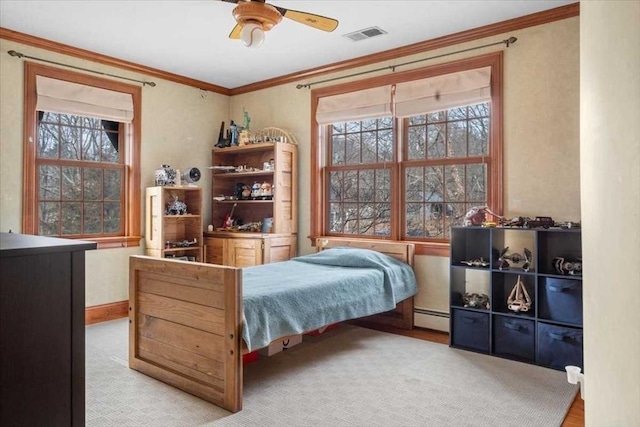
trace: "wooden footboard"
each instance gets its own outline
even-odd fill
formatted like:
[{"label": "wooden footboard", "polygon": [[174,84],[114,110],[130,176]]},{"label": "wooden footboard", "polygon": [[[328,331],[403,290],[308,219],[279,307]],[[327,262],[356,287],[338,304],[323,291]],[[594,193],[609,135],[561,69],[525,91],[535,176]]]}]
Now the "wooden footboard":
[{"label": "wooden footboard", "polygon": [[130,297],[129,367],[231,411],[236,412],[242,409],[242,356],[241,352],[242,292],[242,277],[240,269],[223,266],[141,256],[131,256],[130,261]]},{"label": "wooden footboard", "polygon": [[[129,367],[233,412],[241,411],[242,407],[242,353],[244,345],[242,338],[242,269],[232,267],[142,256],[131,256],[130,261],[130,292]],[[358,241],[346,241],[341,239],[325,238],[320,243],[323,249],[334,246],[345,245],[376,250],[395,257],[413,266],[414,249],[411,244]],[[365,318],[365,320],[408,328],[413,326],[413,298],[399,304],[396,311]]]}]

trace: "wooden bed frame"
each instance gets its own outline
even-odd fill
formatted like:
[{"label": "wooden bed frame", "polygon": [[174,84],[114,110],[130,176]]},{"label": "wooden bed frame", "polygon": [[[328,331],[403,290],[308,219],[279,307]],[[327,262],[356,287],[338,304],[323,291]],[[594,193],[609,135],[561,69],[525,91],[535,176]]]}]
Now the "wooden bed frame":
[{"label": "wooden bed frame", "polygon": [[[243,380],[242,355],[246,348],[242,339],[242,272],[240,268],[142,256],[131,256],[130,260],[129,293],[130,312],[129,343],[129,367],[233,412],[241,411]],[[339,246],[347,246],[371,249],[393,256],[413,266],[414,248],[412,244],[366,240],[356,241],[338,238],[318,238],[315,245],[318,250]],[[398,304],[395,311],[365,318],[369,321],[393,325],[409,329],[413,327],[413,297]]]}]

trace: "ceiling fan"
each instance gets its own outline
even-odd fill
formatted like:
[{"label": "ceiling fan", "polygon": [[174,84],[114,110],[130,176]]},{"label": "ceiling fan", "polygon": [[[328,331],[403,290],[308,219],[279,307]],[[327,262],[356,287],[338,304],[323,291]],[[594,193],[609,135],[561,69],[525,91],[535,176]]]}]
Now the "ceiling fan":
[{"label": "ceiling fan", "polygon": [[293,10],[271,5],[262,0],[220,0],[224,2],[237,4],[232,13],[237,23],[228,36],[232,39],[241,39],[244,45],[248,47],[258,47],[263,43],[265,37],[264,32],[268,31],[281,21],[283,17],[287,18],[314,28],[329,32],[333,31],[338,25],[338,21],[334,19],[323,16],[310,13]]}]

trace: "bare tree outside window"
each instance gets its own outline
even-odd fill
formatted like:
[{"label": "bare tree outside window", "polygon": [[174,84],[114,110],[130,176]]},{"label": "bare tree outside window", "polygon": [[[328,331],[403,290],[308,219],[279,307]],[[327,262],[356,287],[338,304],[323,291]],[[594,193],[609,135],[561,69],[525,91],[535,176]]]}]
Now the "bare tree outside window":
[{"label": "bare tree outside window", "polygon": [[[328,136],[327,185],[327,229],[330,234],[391,237],[393,217],[398,216],[401,226],[401,236],[408,240],[446,241],[449,237],[450,226],[459,224],[469,207],[487,204],[488,167],[490,128],[490,103],[482,103],[406,118],[399,121],[405,140],[394,136],[393,117],[334,123]],[[403,177],[397,199],[404,205],[402,210],[391,205],[395,186],[393,170],[396,151],[401,153],[400,165]]]},{"label": "bare tree outside window", "polygon": [[120,149],[121,143],[121,124],[89,117],[47,112],[41,112],[37,121],[36,168],[38,187],[37,215],[38,219],[38,233],[42,235],[72,237],[96,237],[122,234],[123,229],[124,159]]}]

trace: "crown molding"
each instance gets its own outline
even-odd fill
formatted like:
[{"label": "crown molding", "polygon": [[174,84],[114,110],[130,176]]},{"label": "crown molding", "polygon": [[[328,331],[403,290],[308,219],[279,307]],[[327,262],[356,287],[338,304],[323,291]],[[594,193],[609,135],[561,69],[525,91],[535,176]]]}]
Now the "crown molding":
[{"label": "crown molding", "polygon": [[401,47],[370,55],[359,57],[269,79],[231,89],[130,62],[11,30],[0,27],[0,38],[67,55],[155,77],[225,95],[232,96],[269,88],[302,80],[313,79],[323,75],[339,72],[438,49],[543,24],[578,16],[580,11],[579,2],[568,5],[504,21]]},{"label": "crown molding", "polygon": [[505,33],[569,18],[579,16],[579,1],[568,5],[500,22],[405,46],[374,54],[351,59],[270,79],[231,89],[232,96],[277,86],[302,80],[313,79],[326,74],[344,71],[377,63],[417,54]]},{"label": "crown molding", "polygon": [[87,50],[74,47],[42,38],[15,31],[0,27],[0,38],[58,53],[130,71],[190,86],[209,91],[225,95],[230,95],[230,90],[224,87],[186,77],[127,61]]}]

